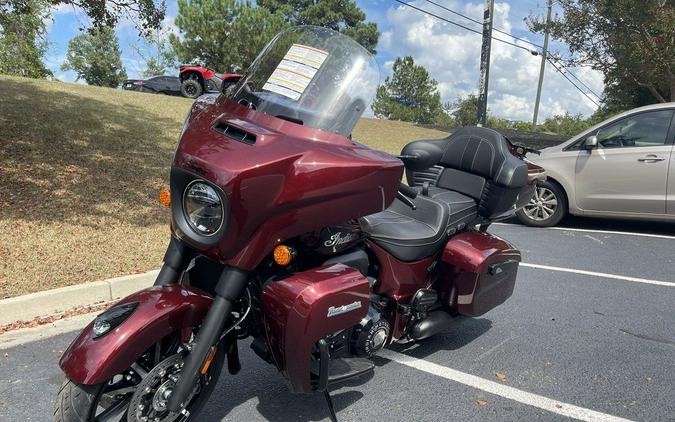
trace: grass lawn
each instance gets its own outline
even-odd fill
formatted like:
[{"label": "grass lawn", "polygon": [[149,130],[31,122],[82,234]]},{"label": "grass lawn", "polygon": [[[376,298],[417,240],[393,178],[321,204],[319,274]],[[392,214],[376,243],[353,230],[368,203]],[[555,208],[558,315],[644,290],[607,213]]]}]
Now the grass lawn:
[{"label": "grass lawn", "polygon": [[[159,268],[169,235],[168,211],[160,207],[157,200],[158,189],[168,182],[168,172],[181,123],[192,102],[188,99],[55,82],[0,76],[0,222],[0,298]],[[443,132],[416,127],[407,123],[363,119],[354,132],[355,139],[391,153],[398,153],[404,144],[415,139],[444,136]]]}]

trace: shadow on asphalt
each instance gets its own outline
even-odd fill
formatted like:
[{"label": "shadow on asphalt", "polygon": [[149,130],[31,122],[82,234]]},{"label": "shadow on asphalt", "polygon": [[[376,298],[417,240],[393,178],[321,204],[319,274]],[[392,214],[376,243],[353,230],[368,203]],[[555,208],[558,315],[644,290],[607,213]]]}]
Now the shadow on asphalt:
[{"label": "shadow on asphalt", "polygon": [[[556,227],[565,228],[596,230],[619,231],[650,234],[669,235],[675,235],[675,223],[663,222],[653,222],[615,219],[566,216]],[[517,225],[522,225],[516,217],[503,222]]]},{"label": "shadow on asphalt", "polygon": [[[395,344],[389,347],[391,350],[403,353],[409,356],[422,359],[441,350],[446,351],[453,351],[464,347],[472,342],[490,330],[492,326],[492,321],[484,318],[465,318],[461,317],[456,319],[452,326],[443,332],[424,340],[400,344]],[[381,359],[377,359],[376,362],[379,367],[386,364],[389,360]]]},{"label": "shadow on asphalt", "polygon": [[[269,421],[278,422],[292,420],[310,422],[328,420],[328,411],[323,395],[318,393],[303,395],[292,394],[283,382],[281,377],[271,365],[267,365],[251,354],[241,354],[242,367],[246,368],[238,376],[232,377],[223,374],[223,382],[219,383],[205,410],[205,417],[209,420],[221,420],[225,418],[238,419],[242,408],[246,408],[246,403],[257,397],[256,410],[260,416]],[[492,326],[492,322],[484,318],[473,319],[469,318],[458,318],[454,324],[444,332],[425,340],[403,344],[392,345],[389,349],[422,359],[440,350],[449,351],[462,348],[487,332]],[[371,372],[368,374],[331,388],[331,395],[336,412],[344,411],[364,397],[363,391],[369,387],[365,385],[377,375]],[[376,356],[374,360],[377,367],[386,367],[391,361]],[[219,397],[228,397],[220,402]],[[237,380],[242,375],[247,378]]]}]

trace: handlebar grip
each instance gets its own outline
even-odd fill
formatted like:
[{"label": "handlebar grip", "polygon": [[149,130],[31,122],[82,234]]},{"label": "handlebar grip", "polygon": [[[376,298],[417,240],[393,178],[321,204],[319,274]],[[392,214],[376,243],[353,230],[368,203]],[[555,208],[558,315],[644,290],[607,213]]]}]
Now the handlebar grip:
[{"label": "handlebar grip", "polygon": [[416,190],[402,183],[401,183],[399,188],[399,192],[400,192],[404,195],[409,198],[414,199],[417,197],[418,193]]}]

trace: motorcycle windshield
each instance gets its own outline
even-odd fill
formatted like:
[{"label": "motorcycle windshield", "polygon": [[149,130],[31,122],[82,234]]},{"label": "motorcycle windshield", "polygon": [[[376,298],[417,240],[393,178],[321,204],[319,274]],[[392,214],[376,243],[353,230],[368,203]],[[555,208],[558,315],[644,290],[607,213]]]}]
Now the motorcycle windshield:
[{"label": "motorcycle windshield", "polygon": [[234,88],[228,93],[231,99],[252,109],[302,125],[348,136],[373,98],[380,80],[380,74],[376,61],[366,49],[350,38],[330,29],[311,26],[300,26],[281,32],[266,46]]}]

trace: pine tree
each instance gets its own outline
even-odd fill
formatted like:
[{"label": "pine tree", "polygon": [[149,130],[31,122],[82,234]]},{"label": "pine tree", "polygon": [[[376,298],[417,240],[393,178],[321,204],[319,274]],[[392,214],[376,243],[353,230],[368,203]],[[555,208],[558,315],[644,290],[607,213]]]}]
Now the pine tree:
[{"label": "pine tree", "polygon": [[373,110],[378,117],[421,123],[433,123],[443,111],[440,94],[437,88],[437,82],[431,78],[428,72],[423,66],[415,64],[412,56],[398,57],[393,66],[393,76],[386,78],[384,83],[378,87],[376,97],[372,106]]},{"label": "pine tree", "polygon": [[171,34],[170,41],[177,56],[183,63],[192,63],[204,65],[223,72],[227,71],[240,72],[247,68],[260,51],[275,35],[287,25],[281,15],[271,12],[265,8],[253,6],[250,0],[178,0],[178,15],[174,22],[182,33],[182,37]]}]

